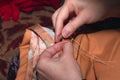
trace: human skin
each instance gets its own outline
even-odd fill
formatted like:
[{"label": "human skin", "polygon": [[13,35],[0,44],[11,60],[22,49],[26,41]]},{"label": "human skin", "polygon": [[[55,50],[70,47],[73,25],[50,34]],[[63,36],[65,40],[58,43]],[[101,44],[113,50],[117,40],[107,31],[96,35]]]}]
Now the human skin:
[{"label": "human skin", "polygon": [[[80,69],[76,61],[73,56],[73,50],[72,43],[66,43],[60,42],[58,43],[57,43],[51,47],[45,50],[41,55],[39,59],[39,61],[37,65],[38,79],[39,80],[82,80],[82,78],[81,74]],[[61,54],[62,51],[62,56]]]},{"label": "human skin", "polygon": [[[93,23],[98,21],[103,20],[110,17],[119,17],[120,15],[120,0],[65,0],[64,4],[53,14],[52,18],[53,22],[53,26],[55,27],[55,41],[59,43],[57,43],[51,47],[47,49],[41,54],[37,67],[38,76],[39,80],[41,79],[39,78],[44,78],[41,80],[82,80],[82,78],[81,74],[80,69],[77,63],[73,57],[73,49],[72,44],[68,43],[63,43],[59,42],[62,37],[66,38],[68,37],[75,32],[75,30],[82,26],[82,25],[87,24]],[[64,23],[67,19],[68,21],[65,25]],[[62,56],[60,55],[61,53],[59,52],[62,52]],[[71,16],[72,14],[72,18]]]},{"label": "human skin", "polygon": [[[57,10],[55,12],[52,17],[53,25],[55,28],[55,41],[58,42],[59,42],[62,37],[67,38],[77,30],[75,29],[77,29],[82,26],[82,25],[87,24],[93,23],[98,21],[103,20],[110,17],[120,17],[120,0],[65,0],[64,4]],[[67,19],[69,21],[65,24],[64,24]],[[72,15],[72,16],[70,19],[69,17]]]}]

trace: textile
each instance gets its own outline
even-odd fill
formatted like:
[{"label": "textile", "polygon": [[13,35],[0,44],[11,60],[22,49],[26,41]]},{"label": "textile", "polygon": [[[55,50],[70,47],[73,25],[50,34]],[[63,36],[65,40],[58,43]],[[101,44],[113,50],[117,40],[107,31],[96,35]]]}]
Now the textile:
[{"label": "textile", "polygon": [[59,7],[60,5],[60,0],[0,0],[0,17],[3,17],[3,20],[6,21],[10,20],[11,18],[15,21],[17,21],[20,15],[20,13],[21,11],[28,12],[28,13],[34,10],[38,10],[42,9],[46,6],[51,6],[55,8],[55,9]]},{"label": "textile", "polygon": [[[117,30],[104,30],[91,33],[78,34],[71,39],[74,47],[74,57],[78,63],[80,67],[82,74],[83,79],[92,80],[119,80],[120,78],[119,76],[120,72],[120,63],[119,65],[120,57],[119,59],[120,53],[119,55],[120,51],[120,29],[115,29]],[[42,29],[39,25],[36,25],[32,27],[32,30],[27,30],[24,36],[24,38],[20,47],[20,67],[18,71],[17,78],[17,80],[23,79],[25,80],[29,79],[30,80],[34,80],[38,77],[34,78],[33,78],[35,74],[33,75],[35,69],[35,65],[37,62],[37,56],[34,56],[35,53],[40,56],[40,54],[43,51],[40,51],[41,49],[43,50],[47,47],[45,39],[47,38],[47,44],[50,44],[49,40],[51,40],[53,39],[49,39],[48,41],[48,37],[44,36],[41,37],[42,33],[39,33],[42,31],[38,31]],[[31,50],[31,35],[32,33],[34,36],[34,40],[39,43],[33,43],[33,45],[37,48],[32,49],[32,51]],[[50,38],[50,36],[45,30],[45,32]],[[31,52],[35,52],[31,54],[33,55],[28,55],[32,53]],[[43,41],[43,43],[42,43],[38,41]],[[33,33],[37,34],[36,35],[36,37],[34,34]],[[53,44],[54,40],[53,40],[52,44]],[[41,52],[39,53],[37,52]],[[29,64],[29,68],[28,66]],[[31,68],[30,66],[31,64]],[[39,40],[40,39],[42,40]],[[42,44],[39,44],[40,43]]]}]

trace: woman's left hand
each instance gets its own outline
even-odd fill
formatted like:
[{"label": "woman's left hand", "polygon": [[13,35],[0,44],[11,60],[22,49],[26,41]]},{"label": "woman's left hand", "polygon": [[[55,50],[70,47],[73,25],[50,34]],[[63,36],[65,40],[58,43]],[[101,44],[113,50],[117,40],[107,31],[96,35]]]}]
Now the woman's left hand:
[{"label": "woman's left hand", "polygon": [[37,67],[38,76],[38,80],[42,80],[40,79],[43,78],[46,80],[82,80],[80,69],[76,61],[73,56],[73,48],[72,43],[67,42],[67,43],[66,43],[61,42],[57,43],[51,47],[47,49],[41,54]]}]

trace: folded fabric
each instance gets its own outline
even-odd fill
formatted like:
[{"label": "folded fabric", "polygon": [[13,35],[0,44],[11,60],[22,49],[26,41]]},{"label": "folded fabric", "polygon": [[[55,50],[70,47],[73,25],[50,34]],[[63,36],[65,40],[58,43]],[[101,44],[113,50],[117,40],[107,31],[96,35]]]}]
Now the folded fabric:
[{"label": "folded fabric", "polygon": [[58,8],[59,6],[60,0],[0,0],[0,17],[3,17],[3,20],[6,21],[10,20],[11,17],[14,21],[17,21],[19,19],[20,11],[29,12],[33,11],[34,10],[38,10],[44,8],[44,6],[51,6],[55,8]]},{"label": "folded fabric", "polygon": [[[119,80],[120,78],[119,73],[120,75],[120,63],[119,65],[120,60],[119,56],[120,56],[120,34],[120,30],[102,30],[104,31],[99,31],[94,33],[78,34],[77,36],[72,39],[71,39],[67,41],[72,41],[74,49],[74,57],[78,63],[80,67],[83,79],[90,80]],[[54,38],[53,40],[54,34],[51,30],[45,28],[41,28],[41,26],[40,25],[36,25],[28,29],[27,29],[20,47],[20,66],[17,75],[16,80],[35,80],[37,79],[36,72],[36,68],[35,70],[36,64],[41,53],[49,46],[50,46],[54,44]],[[41,80],[43,80],[42,78]]]},{"label": "folded fabric", "polygon": [[[24,37],[23,42],[20,47],[20,67],[17,74],[16,80],[37,80],[36,75],[36,70],[35,68],[39,58],[39,55],[48,47],[54,44],[54,39],[53,41],[54,35],[54,34],[52,30],[42,27],[40,25],[36,25],[33,27],[29,28],[26,32]],[[39,36],[37,35],[40,34]]]}]

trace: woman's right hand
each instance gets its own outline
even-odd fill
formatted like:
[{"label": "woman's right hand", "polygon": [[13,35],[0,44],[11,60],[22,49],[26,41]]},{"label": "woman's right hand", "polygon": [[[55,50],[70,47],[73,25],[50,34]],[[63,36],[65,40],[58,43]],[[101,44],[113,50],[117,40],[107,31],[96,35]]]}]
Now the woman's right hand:
[{"label": "woman's right hand", "polygon": [[[64,4],[53,14],[52,18],[54,27],[55,27],[55,36],[56,34],[55,38],[56,42],[61,41],[59,40],[63,37],[66,38],[70,36],[71,34],[75,32],[76,28],[77,29],[84,24],[88,24],[96,22],[104,19],[109,17],[116,16],[120,16],[120,0],[65,0]],[[68,22],[65,26],[64,23],[67,19],[68,21]],[[72,19],[71,17],[69,20],[69,17],[72,15]],[[72,14],[76,15],[74,17]]]}]

